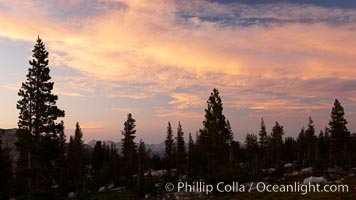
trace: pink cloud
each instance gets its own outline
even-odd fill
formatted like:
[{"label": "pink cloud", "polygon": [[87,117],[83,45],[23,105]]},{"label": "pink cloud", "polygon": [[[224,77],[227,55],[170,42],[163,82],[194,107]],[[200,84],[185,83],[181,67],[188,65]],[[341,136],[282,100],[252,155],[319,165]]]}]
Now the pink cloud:
[{"label": "pink cloud", "polygon": [[[63,20],[51,16],[52,5],[57,5],[54,1],[44,4],[27,1],[22,5],[17,1],[9,1],[3,2],[11,9],[0,12],[1,37],[32,42],[38,33],[43,37],[50,52],[54,66],[65,65],[79,72],[83,78],[79,81],[68,81],[65,87],[73,90],[61,90],[71,95],[79,95],[85,92],[92,93],[99,88],[107,88],[108,97],[123,97],[135,99],[147,98],[157,94],[165,94],[172,97],[171,105],[180,109],[201,106],[202,91],[192,91],[181,93],[175,92],[177,88],[205,87],[210,89],[215,86],[227,90],[223,93],[231,99],[227,100],[232,107],[245,107],[253,109],[275,109],[283,106],[292,109],[318,109],[325,105],[316,105],[302,104],[290,98],[281,100],[271,94],[277,91],[295,99],[315,96],[328,97],[336,94],[321,89],[322,85],[305,90],[307,80],[334,78],[353,81],[356,74],[355,61],[356,54],[355,23],[352,19],[356,16],[356,12],[352,10],[333,9],[307,5],[276,4],[272,5],[261,5],[254,7],[240,4],[226,5],[204,1],[183,2],[169,1],[117,1],[126,7],[123,9],[106,7],[97,13],[83,17]],[[308,24],[297,23],[273,24],[266,26],[256,24],[249,26],[236,26],[205,20],[201,17],[216,15],[222,15],[237,18],[235,10],[241,11],[240,18],[255,17],[267,17],[285,20],[297,20],[306,15],[317,22]],[[350,17],[350,23],[337,26],[317,21],[323,19],[348,17]],[[129,85],[141,84],[139,90],[114,91],[118,80]],[[83,1],[63,1],[58,6],[59,12],[70,12],[70,7],[84,2]],[[244,95],[243,99],[250,103],[243,105],[237,104],[234,99],[240,92]],[[339,95],[351,99],[355,99],[351,92],[340,92]],[[185,19],[176,14],[185,11],[193,16]],[[97,6],[107,3],[116,1],[97,1]],[[246,90],[256,94],[252,95],[244,93]],[[253,95],[264,95],[262,99]],[[85,91],[80,88],[89,88]]]}]

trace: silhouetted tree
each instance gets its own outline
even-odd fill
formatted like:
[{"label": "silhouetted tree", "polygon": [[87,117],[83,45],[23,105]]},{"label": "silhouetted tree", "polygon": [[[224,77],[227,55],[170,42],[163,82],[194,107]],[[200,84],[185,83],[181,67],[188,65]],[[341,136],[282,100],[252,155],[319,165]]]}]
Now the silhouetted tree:
[{"label": "silhouetted tree", "polygon": [[174,146],[173,133],[172,129],[171,124],[169,121],[168,123],[166,136],[165,145],[165,157],[166,167],[168,175],[169,176],[170,176],[170,172],[172,168],[174,165],[174,150],[175,152]]},{"label": "silhouetted tree", "polygon": [[68,179],[68,183],[72,183],[72,187],[79,193],[83,192],[85,189],[85,172],[84,157],[83,153],[84,153],[83,141],[82,136],[83,138],[83,133],[78,122],[77,122],[75,131],[74,136],[70,136],[70,138],[68,150],[67,162],[68,174],[69,175]]},{"label": "silhouetted tree", "polygon": [[104,178],[102,174],[102,171],[105,159],[105,145],[103,145],[101,141],[97,141],[94,147],[92,154],[91,163],[93,170],[94,174],[93,175],[93,180],[95,189],[101,185],[105,182]]},{"label": "silhouetted tree", "polygon": [[107,151],[108,156],[107,160],[108,164],[108,173],[106,176],[109,184],[110,183],[120,184],[120,176],[122,173],[122,168],[123,168],[122,164],[122,159],[117,152],[116,145],[113,143],[111,143],[108,152]]},{"label": "silhouetted tree", "polygon": [[261,161],[260,163],[258,151],[259,149],[257,137],[256,135],[247,133],[245,140],[246,150],[246,155],[248,159],[248,165],[249,173],[250,177],[254,179],[258,176],[258,172],[260,171],[262,162],[261,164]]},{"label": "silhouetted tree", "polygon": [[215,87],[207,102],[207,109],[205,109],[205,119],[203,122],[203,127],[200,131],[200,134],[197,138],[197,145],[199,150],[199,154],[201,157],[202,173],[205,173],[213,179],[218,178],[218,174],[225,173],[222,169],[229,165],[229,152],[230,144],[233,138],[232,137],[231,132],[229,132],[225,116],[223,114],[223,105],[218,91]]},{"label": "silhouetted tree", "polygon": [[261,149],[265,149],[267,146],[267,134],[266,127],[264,121],[263,117],[262,119],[261,117],[261,124],[259,134],[259,145]]},{"label": "silhouetted tree", "polygon": [[230,158],[231,166],[229,167],[232,174],[229,174],[231,178],[239,179],[241,176],[245,176],[245,174],[241,174],[240,168],[241,170],[241,166],[240,164],[245,161],[246,161],[245,156],[241,147],[240,143],[237,141],[232,141],[230,147]]},{"label": "silhouetted tree", "polygon": [[[66,136],[63,129],[59,132],[58,151],[58,157],[56,163],[54,167],[54,174],[55,180],[58,180],[58,186],[59,184],[62,188],[61,189],[65,188],[66,187],[68,182],[67,177],[67,168],[66,155],[67,151],[66,146],[67,148],[66,140]],[[63,122],[61,122],[63,126]]]},{"label": "silhouetted tree", "polygon": [[298,157],[297,155],[298,164],[299,162],[302,166],[306,166],[306,149],[306,139],[305,128],[303,127],[300,132],[297,138],[298,151],[297,153]]},{"label": "silhouetted tree", "polygon": [[268,137],[265,124],[263,118],[261,118],[261,124],[259,134],[259,143],[260,155],[262,163],[262,164],[264,167],[268,158],[266,157],[268,156],[267,154],[268,148],[267,150],[268,144]]},{"label": "silhouetted tree", "polygon": [[233,133],[232,128],[230,124],[230,122],[227,118],[226,123],[226,132],[227,130],[226,139],[226,143],[230,145],[233,139]]},{"label": "silhouetted tree", "polygon": [[256,156],[257,156],[258,150],[258,145],[257,136],[253,134],[247,133],[246,136],[245,141],[246,149],[249,155],[248,157],[250,158]]},{"label": "silhouetted tree", "polygon": [[329,131],[326,127],[325,130],[326,131],[320,131],[319,136],[318,134],[316,145],[316,160],[314,166],[315,170],[326,170],[330,163],[329,164],[330,156],[330,142]]},{"label": "silhouetted tree", "polygon": [[153,154],[150,160],[150,167],[155,170],[163,169],[162,168],[163,166],[161,157],[159,155],[155,154]]},{"label": "silhouetted tree", "polygon": [[132,114],[130,112],[127,116],[127,119],[124,124],[124,129],[121,134],[125,137],[122,140],[122,152],[125,169],[124,171],[127,176],[130,176],[137,172],[137,168],[136,160],[137,158],[136,145],[134,141],[136,132],[135,127],[136,127],[135,122],[136,120],[132,118]]},{"label": "silhouetted tree", "polygon": [[330,118],[329,124],[331,143],[332,160],[334,165],[343,165],[349,161],[349,147],[350,133],[346,126],[348,122],[347,121],[344,117],[344,109],[341,104],[336,98],[332,109],[331,116],[331,120]]},{"label": "silhouetted tree", "polygon": [[138,151],[138,174],[138,185],[139,191],[142,191],[145,183],[144,184],[145,178],[144,173],[148,166],[148,157],[145,144],[141,139],[139,144]]},{"label": "silhouetted tree", "polygon": [[188,148],[187,158],[188,162],[188,173],[190,177],[195,173],[192,172],[194,172],[193,170],[195,163],[194,161],[196,160],[195,155],[195,146],[191,133],[189,133]]},{"label": "silhouetted tree", "polygon": [[229,138],[227,142],[228,142],[228,147],[229,145],[228,150],[229,150],[228,155],[228,163],[229,161],[228,165],[231,171],[233,163],[232,145],[233,139],[233,133],[232,128],[230,124],[229,120],[227,120],[226,126],[228,133],[229,136],[227,137]]},{"label": "silhouetted tree", "polygon": [[42,40],[38,37],[36,45],[34,46],[32,60],[29,61],[30,67],[27,76],[27,80],[23,82],[18,94],[21,98],[17,103],[17,107],[20,111],[18,124],[19,130],[17,134],[18,138],[18,149],[20,153],[20,157],[17,170],[18,176],[23,178],[22,182],[26,182],[28,192],[40,188],[48,189],[56,184],[55,175],[55,163],[61,155],[60,133],[63,133],[64,128],[63,123],[57,123],[56,120],[61,117],[64,117],[65,113],[56,106],[57,96],[52,93],[54,83],[50,81],[50,70],[48,66],[48,53]]},{"label": "silhouetted tree", "polygon": [[177,172],[177,176],[179,177],[185,174],[186,160],[186,153],[184,137],[184,133],[182,129],[181,123],[179,122],[177,130],[176,142],[177,146],[176,151],[176,160]]},{"label": "silhouetted tree", "polygon": [[316,153],[315,155],[316,149],[316,140],[315,129],[313,123],[313,121],[311,117],[309,117],[309,120],[308,127],[305,132],[305,140],[306,154],[305,158],[308,165],[311,165],[315,160]]},{"label": "silhouetted tree", "polygon": [[279,165],[282,160],[282,148],[283,142],[282,138],[284,134],[283,126],[279,125],[279,124],[277,121],[272,129],[271,137],[271,141],[270,145],[272,146],[272,160],[271,160],[274,165]]},{"label": "silhouetted tree", "polygon": [[297,141],[292,137],[286,137],[283,144],[282,148],[283,156],[283,161],[289,163],[290,163],[294,162],[297,158],[297,150],[298,146],[297,145]]}]

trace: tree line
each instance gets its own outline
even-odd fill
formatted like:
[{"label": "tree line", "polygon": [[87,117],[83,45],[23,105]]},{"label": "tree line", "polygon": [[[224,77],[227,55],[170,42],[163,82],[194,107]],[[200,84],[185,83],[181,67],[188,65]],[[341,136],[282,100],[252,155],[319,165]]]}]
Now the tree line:
[{"label": "tree line", "polygon": [[310,116],[306,128],[302,128],[297,138],[289,137],[284,137],[285,133],[282,125],[277,121],[269,134],[262,117],[259,134],[247,134],[243,145],[233,139],[233,132],[229,121],[223,113],[223,104],[218,89],[214,88],[207,101],[203,123],[203,127],[194,134],[189,133],[189,140],[185,143],[183,127],[180,121],[175,132],[168,121],[165,142],[165,153],[162,158],[148,149],[143,141],[135,143],[136,132],[135,127],[136,121],[131,114],[128,114],[121,133],[123,137],[120,155],[114,143],[106,144],[101,141],[97,141],[92,151],[85,147],[83,140],[83,133],[78,122],[73,135],[67,144],[64,129],[64,123],[58,119],[65,117],[65,112],[55,105],[59,96],[52,94],[53,85],[48,64],[48,53],[42,40],[39,36],[35,45],[26,80],[22,85],[18,93],[20,100],[16,103],[19,113],[18,130],[16,134],[18,139],[16,146],[20,156],[13,170],[9,150],[0,148],[0,196],[6,198],[13,196],[25,199],[62,199],[71,191],[84,198],[92,192],[103,186],[110,187],[110,185],[121,186],[134,190],[138,196],[148,193],[158,192],[155,184],[160,181],[151,175],[154,170],[164,170],[163,176],[165,180],[175,181],[180,180],[205,180],[209,182],[226,181],[230,180],[249,181],[264,178],[266,169],[274,168],[274,176],[281,176],[283,172],[283,164],[292,163],[299,168],[311,167],[318,172],[322,172],[331,167],[348,169],[356,165],[356,142],[347,128],[344,109],[340,102],[336,99],[332,108],[329,124],[324,130],[317,134]]}]

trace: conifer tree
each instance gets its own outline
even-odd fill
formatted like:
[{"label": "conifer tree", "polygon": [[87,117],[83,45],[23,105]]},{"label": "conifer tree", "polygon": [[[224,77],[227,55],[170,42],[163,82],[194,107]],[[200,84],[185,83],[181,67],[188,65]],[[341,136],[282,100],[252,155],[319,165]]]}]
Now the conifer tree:
[{"label": "conifer tree", "polygon": [[257,174],[258,171],[260,167],[259,165],[261,164],[259,159],[258,158],[258,142],[257,137],[256,135],[247,133],[245,140],[247,159],[248,157],[248,163],[249,173],[252,178],[256,178]]},{"label": "conifer tree", "polygon": [[261,149],[264,150],[266,149],[267,145],[267,134],[266,127],[264,121],[263,117],[262,119],[261,117],[261,125],[259,133],[259,144]]},{"label": "conifer tree", "polygon": [[261,124],[259,134],[259,150],[262,163],[262,166],[265,166],[268,159],[268,137],[266,129],[266,126],[263,118],[261,118]]},{"label": "conifer tree", "polygon": [[258,147],[257,136],[253,134],[247,133],[245,140],[246,150],[248,153],[248,157],[253,157],[257,156]]},{"label": "conifer tree", "polygon": [[180,121],[178,124],[176,140],[177,148],[176,153],[176,157],[177,173],[178,177],[182,176],[185,172],[186,160],[186,153],[184,137],[184,133],[182,129],[182,127]]},{"label": "conifer tree", "polygon": [[286,137],[283,144],[282,149],[283,154],[282,158],[284,162],[291,163],[297,159],[297,141],[293,138],[295,137]]},{"label": "conifer tree", "polygon": [[189,133],[188,150],[188,171],[190,178],[193,174],[193,168],[195,163],[194,162],[196,158],[195,157],[195,146],[191,133]]},{"label": "conifer tree", "polygon": [[332,160],[335,166],[336,165],[342,165],[346,162],[348,161],[349,153],[349,147],[350,133],[346,126],[348,122],[347,121],[344,116],[345,115],[343,106],[341,104],[336,98],[332,109],[331,116],[329,123],[330,134],[331,142]]},{"label": "conifer tree", "polygon": [[122,140],[122,152],[125,169],[126,170],[124,170],[127,176],[131,176],[132,174],[136,173],[137,169],[136,161],[137,157],[137,147],[134,141],[136,132],[135,127],[136,127],[135,122],[137,121],[133,118],[131,113],[127,114],[127,119],[124,123],[124,129],[121,134],[125,137]]},{"label": "conifer tree", "polygon": [[232,128],[228,119],[226,121],[226,132],[227,130],[226,139],[226,144],[232,145],[231,144],[231,143],[233,139],[233,133]]},{"label": "conifer tree", "polygon": [[77,192],[83,192],[85,187],[84,182],[85,169],[84,160],[84,149],[83,142],[84,144],[82,137],[83,137],[83,133],[78,122],[77,121],[74,136],[70,136],[70,140],[69,144],[67,160],[67,165],[69,177],[68,177],[70,181],[73,185],[72,185]]},{"label": "conifer tree", "polygon": [[276,122],[274,127],[272,128],[271,139],[272,153],[272,160],[271,160],[274,165],[276,165],[280,164],[282,157],[282,148],[283,142],[282,138],[284,134],[283,126],[282,126],[278,124],[280,123]]},{"label": "conifer tree", "polygon": [[316,140],[315,129],[313,123],[313,121],[311,117],[309,117],[309,120],[308,127],[305,132],[306,152],[306,160],[309,165],[311,165],[313,161],[315,161]]},{"label": "conifer tree", "polygon": [[229,139],[227,141],[229,147],[228,148],[228,161],[229,169],[232,170],[233,161],[234,157],[233,152],[234,154],[233,149],[233,133],[232,128],[228,119],[227,118],[226,127],[228,133],[228,137]]},{"label": "conifer tree", "polygon": [[139,190],[141,190],[143,189],[144,181],[144,173],[147,168],[148,161],[148,157],[146,148],[145,143],[144,143],[141,138],[138,149],[138,174],[138,184]]},{"label": "conifer tree", "polygon": [[166,138],[165,143],[165,157],[166,167],[168,175],[169,176],[170,176],[170,172],[172,168],[174,165],[174,150],[175,152],[174,146],[173,133],[172,129],[171,124],[172,123],[168,122]]},{"label": "conifer tree", "polygon": [[305,128],[303,127],[300,132],[297,138],[297,142],[298,148],[297,157],[298,163],[302,164],[302,166],[306,166],[306,143]]},{"label": "conifer tree", "polygon": [[119,177],[122,170],[121,158],[117,152],[116,147],[117,146],[113,143],[111,143],[110,152],[110,174],[112,182],[118,183],[117,182],[119,181]]},{"label": "conifer tree", "polygon": [[200,134],[197,139],[197,144],[199,149],[199,153],[201,157],[201,163],[203,167],[203,173],[207,173],[211,178],[216,178],[219,172],[220,173],[224,171],[218,169],[226,167],[229,163],[229,152],[230,144],[233,138],[231,133],[228,129],[226,119],[223,113],[223,105],[218,90],[214,88],[207,102],[207,107],[205,110],[205,118],[203,122],[203,127],[200,131]]},{"label": "conifer tree", "polygon": [[38,37],[37,41],[34,47],[33,52],[32,60],[29,61],[30,67],[27,76],[27,80],[23,82],[18,94],[21,98],[17,104],[17,109],[20,111],[18,125],[19,129],[17,133],[18,139],[18,148],[20,155],[17,172],[19,177],[23,177],[27,187],[27,191],[40,188],[47,189],[56,185],[54,165],[52,164],[57,162],[62,153],[60,144],[64,127],[62,122],[57,122],[58,118],[64,117],[65,113],[55,105],[58,99],[57,95],[52,94],[53,84],[51,81],[50,70],[48,66],[48,53],[42,40]]},{"label": "conifer tree", "polygon": [[330,159],[329,152],[330,140],[328,130],[329,129],[325,128],[325,131],[320,131],[319,136],[318,134],[316,145],[317,145],[316,152],[316,164],[315,166],[317,170],[326,170],[329,165],[329,157]]},{"label": "conifer tree", "polygon": [[[59,155],[56,163],[54,171],[55,173],[55,180],[58,180],[58,184],[62,186],[62,187],[67,185],[67,181],[66,177],[67,171],[66,173],[67,168],[66,157],[65,158],[66,150],[66,136],[63,128],[59,133],[58,144],[58,155]],[[63,126],[64,128],[64,123],[62,122],[61,122]]]},{"label": "conifer tree", "polygon": [[91,162],[94,172],[94,181],[96,184],[96,186],[99,186],[102,178],[101,172],[103,167],[105,156],[105,151],[104,146],[101,141],[96,141],[92,154]]}]

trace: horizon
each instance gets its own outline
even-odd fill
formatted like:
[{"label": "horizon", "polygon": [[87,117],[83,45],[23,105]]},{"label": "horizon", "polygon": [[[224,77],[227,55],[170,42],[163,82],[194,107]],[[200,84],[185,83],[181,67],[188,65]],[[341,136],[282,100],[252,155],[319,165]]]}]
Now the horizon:
[{"label": "horizon", "polygon": [[146,2],[122,0],[118,1],[102,0],[83,1],[69,0],[45,2],[30,1],[26,2],[6,0],[0,3],[0,56],[0,65],[3,71],[0,81],[1,108],[0,128],[17,128],[18,112],[15,105],[19,99],[17,93],[28,72],[31,51],[38,35],[42,38],[49,53],[49,64],[54,85],[53,93],[59,96],[57,105],[66,112],[64,122],[67,139],[74,134],[75,123],[79,122],[84,134],[84,141],[99,140],[121,141],[123,125],[128,113],[132,113],[137,125],[136,143],[141,139],[148,144],[158,144],[165,140],[167,122],[170,121],[175,134],[179,120],[183,126],[186,142],[190,131],[195,139],[195,132],[201,128],[207,100],[213,88],[218,88],[222,99],[225,115],[231,124],[235,140],[243,142],[247,133],[258,134],[262,116],[265,120],[268,134],[277,120],[284,128],[285,136],[297,137],[302,127],[307,127],[309,115],[313,118],[317,134],[327,126],[334,100],[338,98],[345,110],[345,117],[349,122],[347,126],[351,133],[356,132],[356,41],[354,36],[356,32],[356,4],[333,1],[303,1],[299,2],[272,0],[265,3],[261,0],[249,1],[195,1],[191,2],[167,1]]}]

